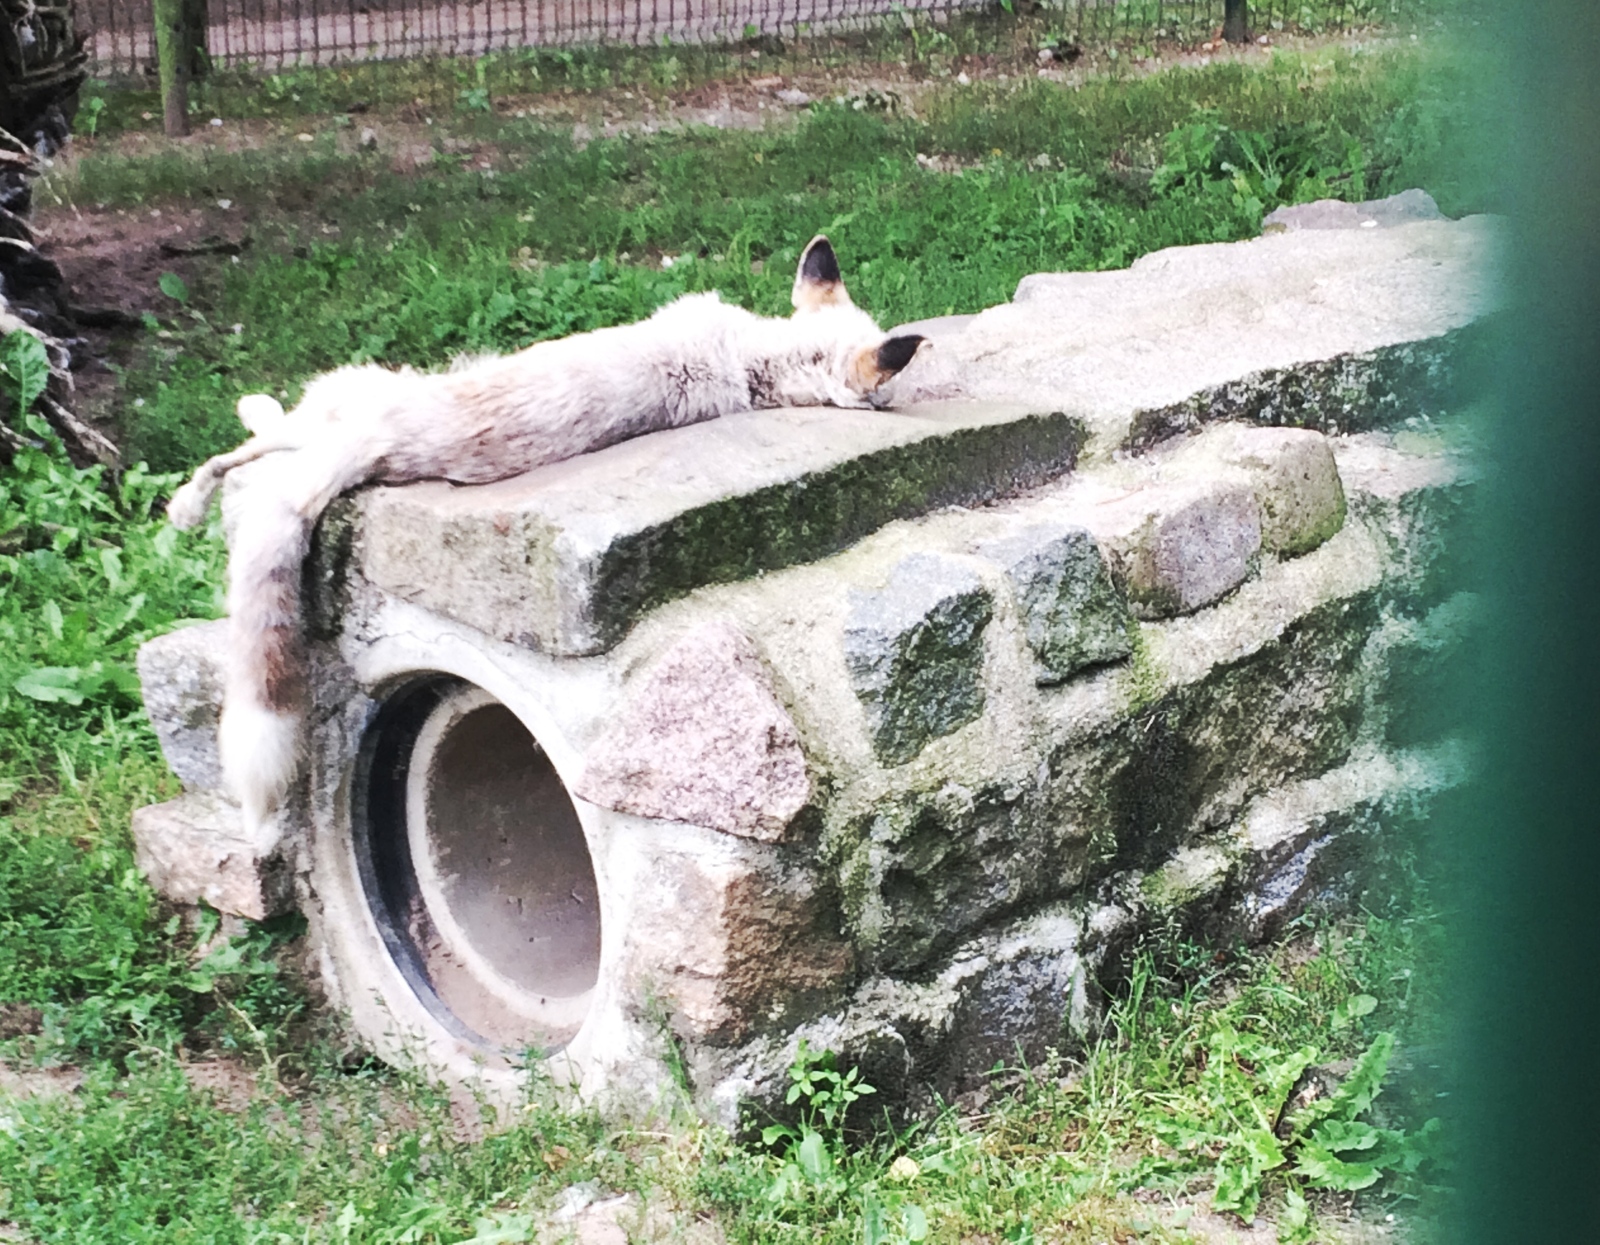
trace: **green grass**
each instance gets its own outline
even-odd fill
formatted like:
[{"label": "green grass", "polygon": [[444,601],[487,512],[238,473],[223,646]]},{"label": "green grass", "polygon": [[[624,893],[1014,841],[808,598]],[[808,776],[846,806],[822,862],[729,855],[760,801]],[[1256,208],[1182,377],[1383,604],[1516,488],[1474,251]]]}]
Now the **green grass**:
[{"label": "green grass", "polygon": [[[1143,955],[1101,1041],[1078,1060],[1055,1056],[1039,1067],[997,1069],[988,1112],[976,1119],[949,1110],[909,1130],[846,1133],[826,1117],[828,1090],[801,1098],[817,1141],[802,1149],[799,1130],[783,1130],[770,1144],[742,1143],[685,1115],[631,1127],[561,1104],[550,1087],[536,1086],[526,1108],[483,1142],[461,1141],[443,1091],[392,1073],[359,1066],[352,1076],[331,1059],[279,1084],[264,1059],[253,1096],[241,1103],[194,1086],[168,1051],[143,1046],[120,1068],[95,1063],[79,1093],[0,1103],[0,1211],[43,1242],[465,1241],[514,1240],[570,1186],[590,1182],[608,1194],[630,1192],[686,1223],[713,1215],[730,1241],[747,1243],[909,1241],[923,1222],[932,1241],[1184,1241],[1187,1216],[1261,1126],[1251,1112],[1281,1103],[1288,1084],[1270,1085],[1277,1061],[1324,1063],[1366,1052],[1396,1029],[1414,1038],[1419,999],[1404,971],[1434,949],[1414,945],[1439,936],[1425,906],[1405,917],[1370,916],[1302,933],[1293,950],[1218,966],[1209,951],[1179,946],[1176,959]],[[1294,1170],[1304,1150],[1285,1142],[1286,1161],[1258,1176],[1249,1192],[1293,1240],[1317,1239],[1315,1221],[1294,1227],[1309,1179]],[[1438,1169],[1424,1162],[1414,1175],[1390,1175],[1379,1205],[1404,1207],[1426,1192]],[[1427,1152],[1419,1113],[1391,1112],[1379,1125],[1405,1135],[1415,1161]]]},{"label": "green grass", "polygon": [[[1242,1210],[1257,1196],[1292,1239],[1307,1190],[1305,1136],[1269,1165],[1251,1119],[1276,1108],[1288,1065],[1355,1058],[1395,1032],[1403,1048],[1430,1041],[1439,924],[1425,888],[1402,868],[1378,914],[1302,932],[1278,952],[1217,962],[1197,948],[1154,949],[1139,961],[1102,1042],[1034,1069],[1001,1069],[985,1117],[946,1112],[908,1131],[858,1135],[829,1128],[749,1145],[680,1114],[636,1132],[563,1105],[545,1086],[511,1127],[478,1144],[457,1140],[444,1096],[401,1075],[349,1059],[319,1027],[293,969],[298,930],[287,922],[218,941],[214,918],[188,924],[157,902],[133,865],[130,810],[176,793],[140,711],[130,665],[138,642],[177,623],[219,612],[220,534],[178,535],[158,515],[173,479],[132,467],[115,481],[40,447],[0,471],[0,1021],[23,1031],[0,1047],[11,1062],[73,1062],[87,1072],[78,1094],[0,1101],[0,1216],[46,1242],[506,1241],[572,1183],[588,1180],[716,1221],[733,1242],[913,1240],[996,1241],[1185,1240],[1181,1213],[1220,1181]],[[293,393],[313,373],[355,359],[438,367],[459,351],[493,349],[639,317],[682,291],[714,288],[757,311],[783,311],[798,249],[819,229],[835,238],[854,297],[886,323],[1002,302],[1030,270],[1116,267],[1160,246],[1252,236],[1270,206],[1328,194],[1355,199],[1422,184],[1451,214],[1494,207],[1468,58],[1428,48],[1277,58],[1264,70],[1224,65],[1064,90],[1033,83],[929,97],[916,115],[823,103],[792,127],[751,134],[702,131],[576,144],[531,122],[474,119],[478,159],[445,152],[421,175],[342,148],[346,128],[331,123],[314,142],[236,156],[177,151],[136,159],[91,152],[58,190],[82,204],[139,205],[229,198],[250,210],[258,242],[238,265],[223,260],[163,286],[162,314],[137,346],[114,401],[132,457],[174,472],[241,437],[231,407],[241,392]],[[258,1075],[247,1105],[193,1087],[183,1065],[224,1055]],[[1428,1167],[1387,1177],[1380,1195],[1405,1206],[1435,1174]],[[1428,1115],[1422,1098],[1377,1123],[1416,1130]]]},{"label": "green grass", "polygon": [[[1192,49],[1218,32],[1214,14],[1159,0],[1119,0],[1114,4],[1045,6],[1008,0],[982,11],[933,15],[907,11],[886,13],[852,30],[754,36],[722,44],[600,45],[510,49],[473,58],[437,56],[321,67],[291,67],[264,74],[245,69],[216,71],[191,86],[190,114],[197,126],[209,120],[284,120],[416,108],[469,125],[536,99],[627,89],[661,99],[712,82],[786,74],[813,80],[843,71],[856,76],[877,66],[896,77],[940,81],[967,68],[1033,74],[1039,48],[1066,44],[1079,46],[1089,62],[1113,73],[1160,50]],[[1393,0],[1274,0],[1270,13],[1257,4],[1254,26],[1259,33],[1316,35],[1375,27],[1400,31],[1433,21],[1463,26],[1478,0],[1405,0],[1397,7]],[[120,76],[88,83],[78,130],[95,135],[161,130],[160,94],[148,80]]]},{"label": "green grass", "polygon": [[[161,470],[182,469],[239,438],[230,410],[243,391],[294,391],[304,378],[341,363],[373,360],[437,368],[457,352],[513,348],[529,341],[641,317],[685,290],[719,289],[730,299],[767,314],[785,311],[794,260],[812,233],[827,230],[841,255],[854,298],[887,324],[1001,303],[1029,271],[1116,268],[1163,246],[1251,237],[1272,206],[1320,197],[1358,199],[1425,184],[1450,215],[1493,207],[1489,170],[1472,163],[1471,65],[1458,58],[1399,49],[1370,55],[1279,56],[1265,69],[1229,64],[1069,89],[1033,82],[1008,90],[978,87],[931,98],[916,118],[854,105],[817,104],[798,125],[755,133],[703,131],[575,143],[529,121],[498,124],[474,156],[438,151],[425,176],[394,173],[382,157],[343,151],[337,126],[306,146],[236,155],[177,151],[149,158],[88,154],[65,192],[82,203],[147,204],[178,197],[256,204],[269,221],[245,263],[217,265],[200,278],[188,307],[168,302],[177,342],[152,345],[129,378],[123,409],[133,452]],[[942,173],[919,165],[919,155],[960,170]]]}]

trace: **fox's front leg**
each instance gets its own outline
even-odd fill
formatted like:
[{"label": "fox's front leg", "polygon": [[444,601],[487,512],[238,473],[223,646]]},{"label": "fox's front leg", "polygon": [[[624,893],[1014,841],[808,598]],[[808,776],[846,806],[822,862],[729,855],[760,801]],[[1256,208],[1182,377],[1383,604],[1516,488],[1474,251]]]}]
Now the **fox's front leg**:
[{"label": "fox's front leg", "polygon": [[177,527],[185,529],[196,527],[203,519],[211,499],[227,472],[272,452],[300,448],[281,405],[268,394],[255,394],[241,397],[237,406],[238,417],[253,437],[235,451],[213,457],[199,467],[189,481],[174,494],[167,507],[168,518]]}]

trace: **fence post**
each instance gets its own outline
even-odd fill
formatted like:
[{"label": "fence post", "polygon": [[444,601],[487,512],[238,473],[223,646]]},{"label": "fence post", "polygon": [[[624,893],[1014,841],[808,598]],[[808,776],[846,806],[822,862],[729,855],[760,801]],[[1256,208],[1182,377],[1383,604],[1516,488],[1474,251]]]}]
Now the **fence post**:
[{"label": "fence post", "polygon": [[209,23],[209,0],[182,0],[185,42],[184,49],[191,82],[209,74],[211,67],[207,44],[207,34]]},{"label": "fence post", "polygon": [[1224,11],[1223,38],[1229,43],[1241,43],[1248,41],[1248,0],[1225,0]]},{"label": "fence post", "polygon": [[164,130],[168,137],[181,137],[189,133],[187,112],[189,83],[193,57],[185,0],[153,0],[153,13],[158,56],[159,79],[162,97]]}]

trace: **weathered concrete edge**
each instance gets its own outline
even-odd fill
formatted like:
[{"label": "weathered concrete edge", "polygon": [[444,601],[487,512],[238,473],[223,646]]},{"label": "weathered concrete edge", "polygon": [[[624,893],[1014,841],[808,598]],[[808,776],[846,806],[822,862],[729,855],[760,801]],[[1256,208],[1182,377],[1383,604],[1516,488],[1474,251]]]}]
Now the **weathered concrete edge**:
[{"label": "weathered concrete edge", "polygon": [[736,581],[834,554],[895,520],[911,518],[944,506],[981,504],[1041,485],[1072,470],[1087,434],[1082,422],[1060,412],[1027,415],[1005,423],[959,429],[946,435],[882,449],[819,471],[687,512],[613,543],[595,562],[583,601],[589,648],[568,650],[576,655],[609,649],[648,610],[705,585]]},{"label": "weathered concrete edge", "polygon": [[832,555],[898,519],[912,518],[943,506],[981,504],[1041,485],[1073,470],[1087,433],[1082,421],[1058,411],[968,428],[881,449],[773,484],[711,502],[618,537],[601,551],[569,564],[571,574],[555,580],[559,599],[525,630],[486,625],[465,602],[427,602],[428,607],[508,642],[560,657],[591,656],[613,648],[642,616],[658,606],[705,586],[737,581]]},{"label": "weathered concrete edge", "polygon": [[1202,390],[1175,404],[1135,412],[1120,448],[1141,452],[1176,434],[1196,431],[1206,424],[1230,420],[1269,426],[1310,428],[1331,436],[1384,428],[1397,423],[1421,407],[1446,404],[1453,398],[1463,362],[1478,351],[1487,335],[1492,315],[1437,336],[1260,371]]}]

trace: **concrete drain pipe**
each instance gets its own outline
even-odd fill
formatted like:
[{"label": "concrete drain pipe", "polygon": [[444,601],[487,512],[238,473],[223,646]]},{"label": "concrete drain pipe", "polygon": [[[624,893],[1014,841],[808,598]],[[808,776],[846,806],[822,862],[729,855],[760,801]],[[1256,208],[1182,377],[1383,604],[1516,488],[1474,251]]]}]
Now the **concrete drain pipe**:
[{"label": "concrete drain pipe", "polygon": [[371,489],[340,501],[319,527],[306,587],[315,687],[307,774],[281,851],[257,860],[218,784],[219,623],[153,639],[139,654],[148,710],[186,795],[135,815],[140,864],[164,895],[256,919],[298,906],[330,1001],[369,1048],[511,1097],[531,1060],[592,1096],[649,1097],[682,1068],[704,1110],[731,1123],[745,1104],[778,1098],[797,1041],[837,1050],[905,1108],[977,1084],[995,1062],[1081,1039],[1095,1026],[1101,980],[1143,930],[1177,925],[1199,936],[1266,938],[1307,903],[1353,885],[1363,840],[1460,778],[1459,750],[1406,713],[1471,622],[1470,602],[1442,571],[1470,474],[1446,439],[1452,366],[1487,309],[1488,223],[1403,218],[1149,255],[1127,272],[1025,279],[1013,304],[925,330],[938,349],[907,372],[898,412],[766,411],[655,435],[491,486]]},{"label": "concrete drain pipe", "polygon": [[482,689],[446,678],[426,678],[402,684],[383,704],[364,739],[352,776],[351,841],[363,898],[391,959],[434,1018],[466,1039],[502,1049],[562,1049],[581,1028],[598,978],[601,924],[595,873],[577,811],[547,755],[513,712]]}]

